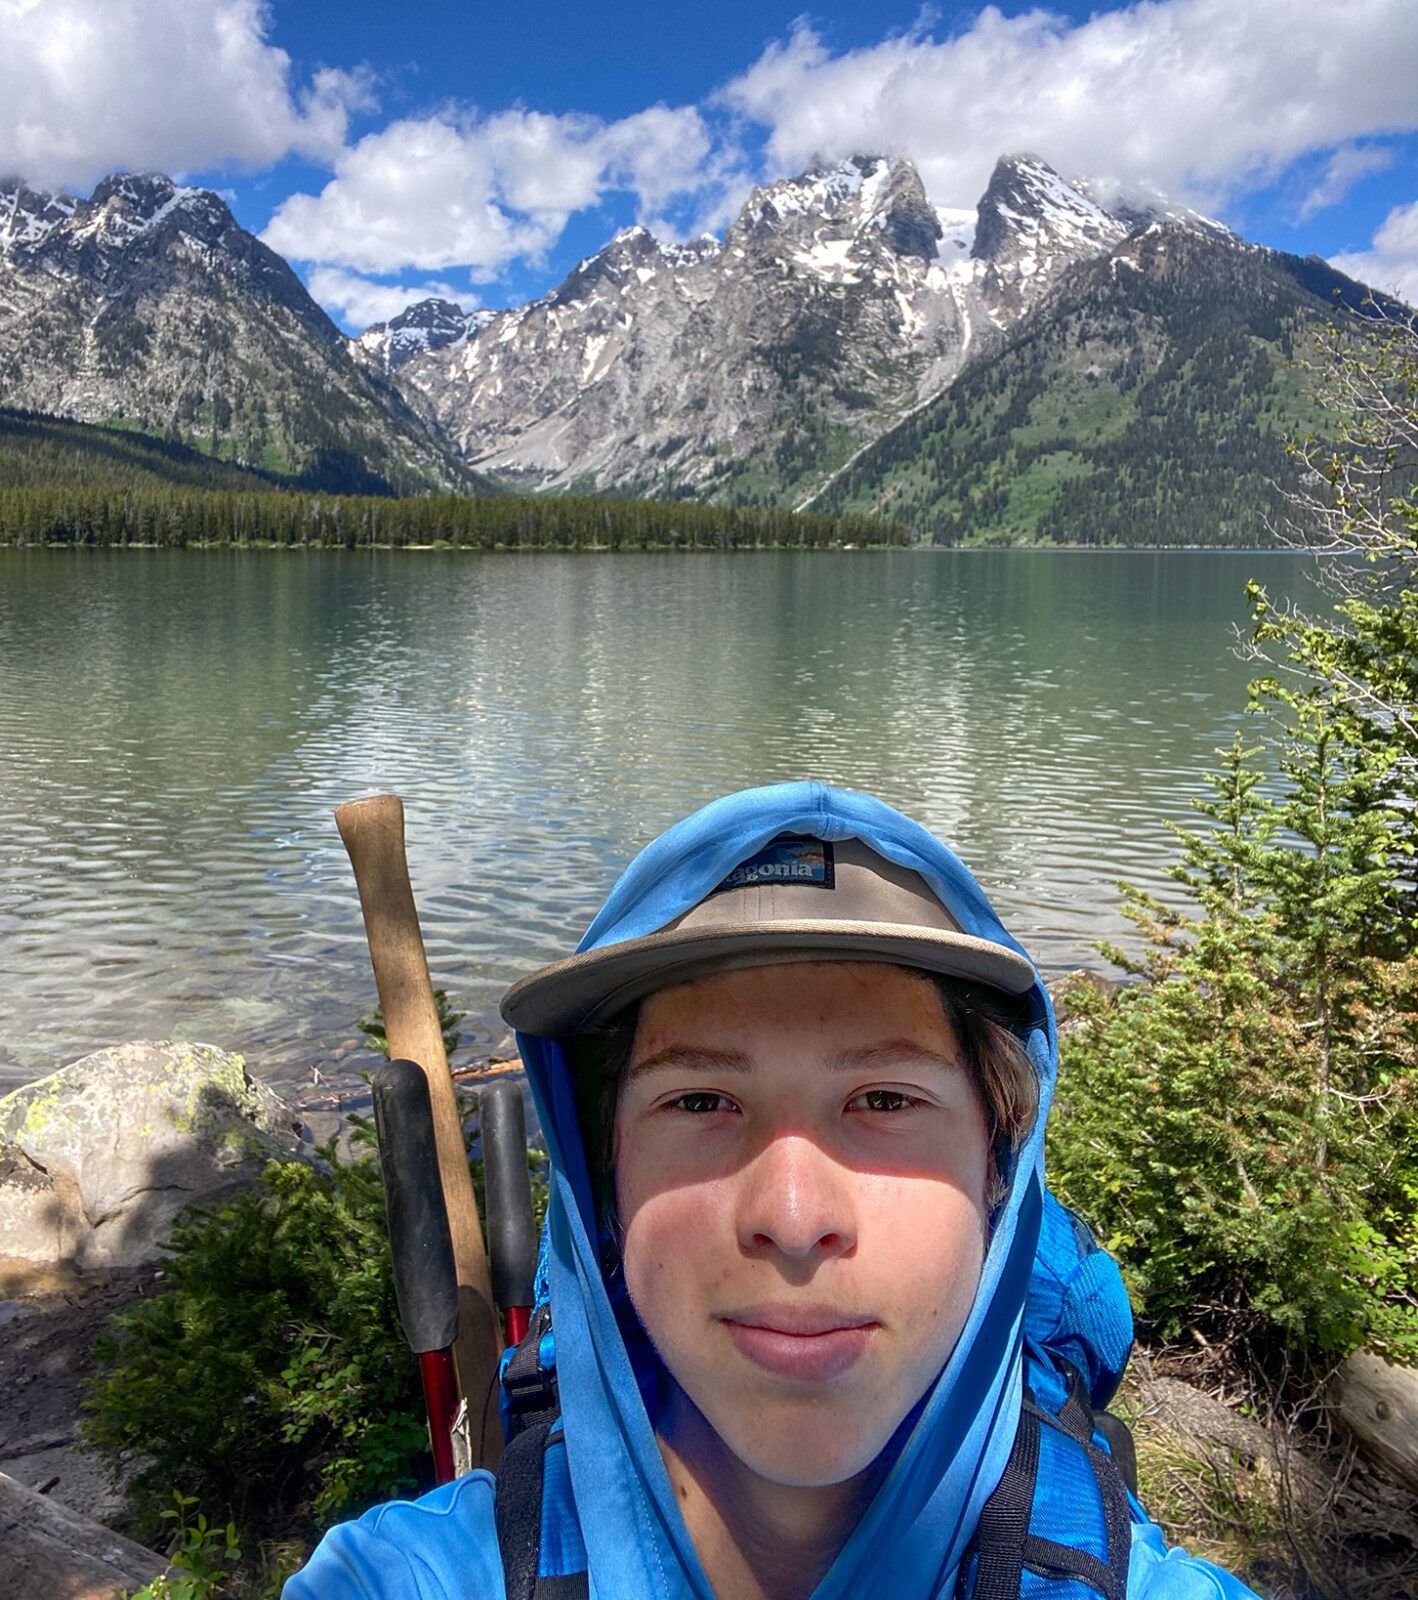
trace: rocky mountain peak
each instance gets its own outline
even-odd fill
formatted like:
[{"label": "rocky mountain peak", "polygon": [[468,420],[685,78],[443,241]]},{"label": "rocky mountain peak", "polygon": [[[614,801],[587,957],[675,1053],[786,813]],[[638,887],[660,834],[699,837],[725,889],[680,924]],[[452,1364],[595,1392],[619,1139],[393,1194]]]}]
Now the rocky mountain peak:
[{"label": "rocky mountain peak", "polygon": [[383,378],[352,363],[346,341],[284,260],[238,225],[223,200],[207,190],[182,187],[161,174],[114,174],[101,181],[87,200],[51,194],[15,182],[0,187],[0,367],[3,402],[87,421],[119,416],[241,463],[255,462],[313,480],[434,488],[472,481]]},{"label": "rocky mountain peak", "polygon": [[9,254],[13,249],[34,246],[72,216],[77,202],[71,197],[33,189],[18,179],[0,183],[0,256]]},{"label": "rocky mountain peak", "polygon": [[0,255],[46,260],[56,271],[98,271],[136,244],[168,239],[174,230],[190,234],[211,247],[244,237],[223,200],[208,190],[180,187],[162,174],[113,174],[101,180],[88,200],[35,189],[17,181],[0,186]]},{"label": "rocky mountain peak", "polygon": [[181,192],[171,179],[162,174],[113,173],[101,180],[92,193],[89,204],[96,209],[111,207],[125,210],[139,220],[150,220]]},{"label": "rocky mountain peak", "polygon": [[795,178],[781,179],[753,190],[729,232],[750,238],[775,233],[793,234],[821,223],[854,224],[877,213],[878,204],[890,184],[893,164],[880,156],[856,155],[829,167],[814,168]]},{"label": "rocky mountain peak", "polygon": [[651,271],[663,263],[659,245],[652,233],[641,224],[620,230],[602,250],[578,263],[551,296],[551,303],[558,306],[574,304],[591,297],[601,284],[616,290],[640,271]]},{"label": "rocky mountain peak", "polygon": [[1079,189],[1065,181],[1052,167],[1034,155],[1017,155],[1000,158],[980,202],[972,255],[979,261],[1022,269],[1028,275],[1063,257],[1097,253],[1111,247],[1130,231],[1128,224],[1112,214]]},{"label": "rocky mountain peak", "polygon": [[454,346],[492,321],[496,313],[480,310],[469,313],[456,303],[431,296],[408,306],[393,318],[370,325],[352,342],[361,354],[373,357],[387,371],[396,371],[418,355]]},{"label": "rocky mountain peak", "polygon": [[106,246],[122,248],[151,233],[170,217],[176,217],[180,226],[211,243],[236,226],[227,205],[209,190],[179,186],[163,174],[114,174],[100,181],[91,197],[76,210],[80,238],[86,236]]},{"label": "rocky mountain peak", "polygon": [[927,197],[923,183],[914,164],[905,158],[894,163],[881,204],[874,217],[894,251],[900,256],[917,256],[929,262],[936,257],[943,232],[939,216]]}]

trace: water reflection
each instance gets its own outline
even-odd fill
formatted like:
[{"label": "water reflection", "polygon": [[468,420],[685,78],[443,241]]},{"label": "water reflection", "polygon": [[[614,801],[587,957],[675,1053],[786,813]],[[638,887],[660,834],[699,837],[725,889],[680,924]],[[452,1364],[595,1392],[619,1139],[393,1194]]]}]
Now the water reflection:
[{"label": "water reflection", "polygon": [[578,556],[0,551],[0,940],[0,1085],[46,1071],[86,1049],[132,1037],[200,1037],[241,1050],[280,1083],[354,1044],[353,1019],[374,1003],[353,885],[330,812],[343,799],[390,788],[406,796],[411,861],[434,974],[469,1012],[465,1050],[485,1052],[503,1037],[492,1006],[511,977],[567,948],[638,843],[710,797],[744,785],[806,775],[871,790],[913,814],[958,848],[1039,961],[1054,967],[1090,959],[1092,940],[1126,933],[1116,914],[1116,878],[1159,887],[1171,847],[1164,820],[1185,817],[1202,768],[1243,706],[1246,669],[1227,650],[1248,575],[1295,589],[1295,558],[1207,553]]}]

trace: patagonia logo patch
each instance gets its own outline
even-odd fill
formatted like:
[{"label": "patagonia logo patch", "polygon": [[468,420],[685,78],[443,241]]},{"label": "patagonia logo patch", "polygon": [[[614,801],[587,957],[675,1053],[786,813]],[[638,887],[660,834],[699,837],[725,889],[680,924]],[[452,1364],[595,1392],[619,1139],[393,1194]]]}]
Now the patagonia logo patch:
[{"label": "patagonia logo patch", "polygon": [[835,888],[832,843],[815,838],[799,836],[780,836],[748,860],[741,863],[719,884],[714,893],[773,884]]}]

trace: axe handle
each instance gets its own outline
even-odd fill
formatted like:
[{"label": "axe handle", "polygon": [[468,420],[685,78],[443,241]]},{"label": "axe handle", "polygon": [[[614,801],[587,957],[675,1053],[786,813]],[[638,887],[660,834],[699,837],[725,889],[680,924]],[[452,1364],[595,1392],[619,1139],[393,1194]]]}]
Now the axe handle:
[{"label": "axe handle", "polygon": [[440,1174],[459,1286],[459,1327],[454,1349],[460,1387],[472,1418],[482,1420],[482,1439],[472,1439],[475,1464],[494,1465],[503,1448],[495,1402],[491,1400],[502,1345],[492,1302],[490,1271],[472,1187],[452,1080],[450,1075],[407,865],[402,801],[395,795],[380,795],[338,806],[334,816],[354,869],[391,1058],[416,1061],[427,1075]]}]

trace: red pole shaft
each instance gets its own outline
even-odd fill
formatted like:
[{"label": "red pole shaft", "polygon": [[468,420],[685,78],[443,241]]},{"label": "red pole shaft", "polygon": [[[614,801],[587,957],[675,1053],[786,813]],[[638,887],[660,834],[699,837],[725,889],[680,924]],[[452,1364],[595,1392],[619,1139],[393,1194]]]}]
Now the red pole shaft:
[{"label": "red pole shaft", "polygon": [[425,1398],[437,1483],[442,1484],[452,1481],[456,1475],[451,1436],[458,1400],[456,1376],[452,1349],[446,1348],[419,1354],[419,1360]]},{"label": "red pole shaft", "polygon": [[513,1306],[504,1309],[504,1320],[506,1344],[509,1349],[518,1346],[528,1331],[531,1311],[531,1307]]}]

